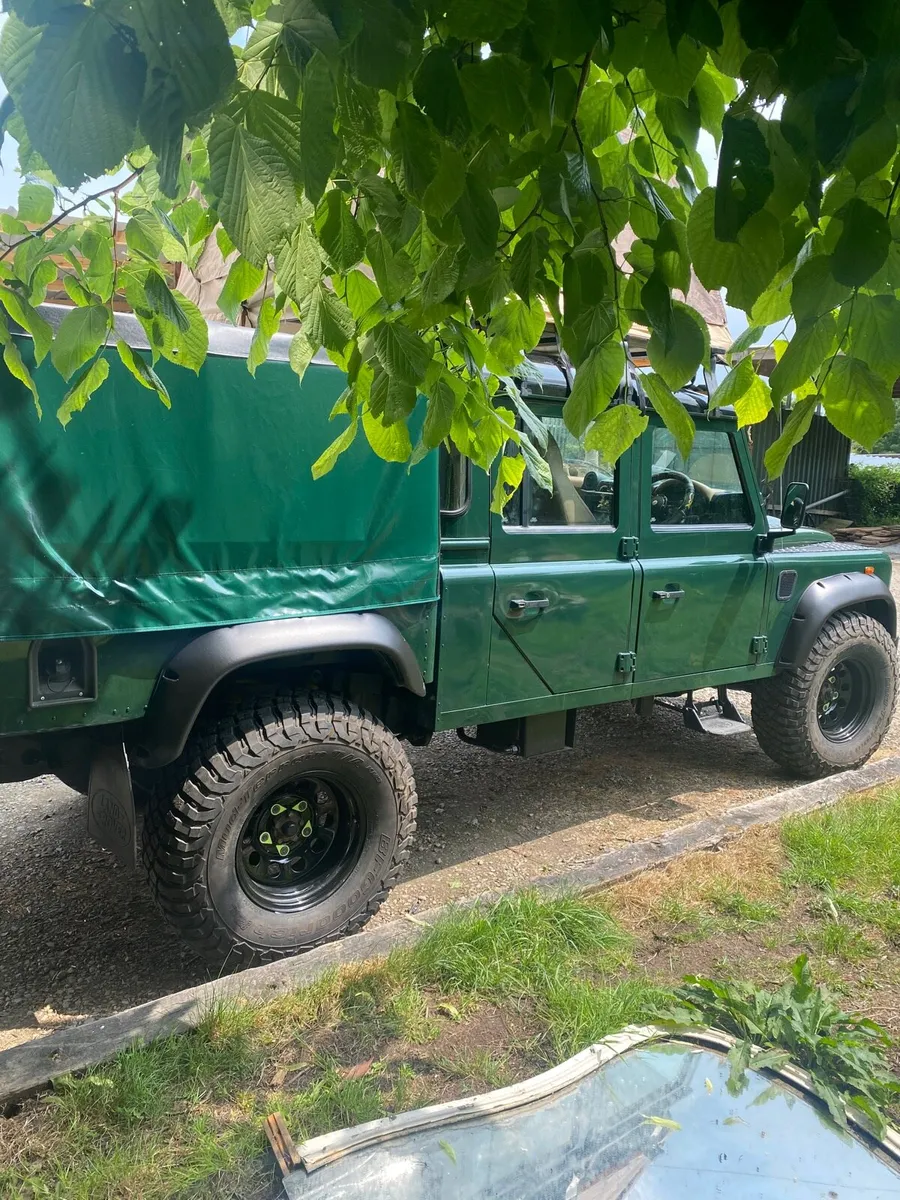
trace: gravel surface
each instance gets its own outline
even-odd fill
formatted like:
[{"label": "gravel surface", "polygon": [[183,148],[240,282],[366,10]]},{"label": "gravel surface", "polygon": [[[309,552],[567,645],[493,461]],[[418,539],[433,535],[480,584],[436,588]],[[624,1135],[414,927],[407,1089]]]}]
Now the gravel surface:
[{"label": "gravel surface", "polygon": [[[514,885],[582,863],[603,852],[781,789],[796,783],[762,754],[752,733],[716,738],[687,731],[678,714],[658,707],[648,719],[639,719],[628,704],[583,711],[579,719],[576,750],[531,760],[499,756],[462,744],[453,733],[440,735],[427,748],[410,750],[420,796],[418,841],[405,877],[375,921]],[[127,872],[86,837],[84,799],[51,777],[0,788],[0,1050],[63,1025],[128,1007],[208,979],[209,972],[160,921],[141,876]],[[878,756],[900,753],[900,717],[896,718]],[[748,697],[735,692],[736,703],[746,710]],[[900,600],[900,570],[892,587]]]}]

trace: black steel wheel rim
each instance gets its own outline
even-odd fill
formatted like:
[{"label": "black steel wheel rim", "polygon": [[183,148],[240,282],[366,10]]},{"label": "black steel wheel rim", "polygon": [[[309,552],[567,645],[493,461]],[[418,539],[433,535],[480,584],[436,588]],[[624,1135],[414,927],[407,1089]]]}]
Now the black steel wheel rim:
[{"label": "black steel wheel rim", "polygon": [[868,664],[858,658],[845,658],[834,663],[829,669],[820,689],[817,701],[817,716],[819,728],[825,738],[833,742],[844,742],[853,738],[867,722],[871,714],[875,690],[873,674]]},{"label": "black steel wheel rim", "polygon": [[267,909],[281,913],[304,911],[322,902],[343,884],[359,860],[365,834],[362,805],[353,789],[322,771],[301,774],[272,789],[256,806],[243,827],[236,854],[237,877],[243,890],[254,902]]}]

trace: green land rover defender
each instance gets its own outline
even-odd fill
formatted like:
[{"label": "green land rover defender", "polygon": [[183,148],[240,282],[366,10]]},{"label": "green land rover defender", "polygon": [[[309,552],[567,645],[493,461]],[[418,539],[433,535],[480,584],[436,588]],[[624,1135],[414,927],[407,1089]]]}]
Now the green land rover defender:
[{"label": "green land rover defender", "polygon": [[[611,470],[567,430],[560,415],[569,380],[554,362],[539,362],[522,395],[545,430],[552,493],[527,480],[501,516],[490,512],[491,480],[448,452],[433,453],[412,469],[378,459],[360,437],[323,479],[313,482],[310,465],[335,435],[328,417],[345,379],[324,357],[313,361],[300,388],[287,362],[288,336],[277,335],[253,385],[244,366],[252,331],[212,326],[209,360],[197,379],[178,371],[169,412],[111,357],[109,383],[64,430],[53,418],[37,421],[30,393],[5,373],[0,414],[0,508],[3,524],[0,624],[0,783],[51,773],[87,795],[88,827],[118,858],[134,863],[138,842],[160,909],[196,950],[231,968],[294,954],[362,927],[402,873],[416,826],[416,787],[402,743],[422,744],[443,729],[490,750],[531,755],[572,746],[578,708],[628,700],[643,714],[657,697],[683,696],[684,721],[698,730],[724,734],[747,729],[725,688],[750,691],[755,735],[771,758],[803,777],[859,766],[876,750],[892,718],[896,692],[896,618],[887,556],[799,529],[805,488],[790,488],[780,528],[767,519],[744,435],[729,411],[708,412],[702,388],[679,394],[697,429],[687,460],[630,375],[615,403],[641,403],[651,416],[646,431]],[[62,396],[54,371],[36,369],[47,410]],[[117,332],[136,348],[148,349],[138,321],[123,315]],[[717,699],[699,703],[693,693],[711,687]]]}]

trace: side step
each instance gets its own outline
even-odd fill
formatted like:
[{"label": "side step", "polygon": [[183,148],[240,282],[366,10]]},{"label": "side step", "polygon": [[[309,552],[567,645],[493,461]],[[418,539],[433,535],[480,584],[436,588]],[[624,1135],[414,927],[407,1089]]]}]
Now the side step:
[{"label": "side step", "polygon": [[716,700],[694,702],[693,693],[689,692],[682,709],[684,724],[689,729],[718,736],[723,736],[751,732],[751,726],[745,721],[728,696],[726,687],[718,687]]}]

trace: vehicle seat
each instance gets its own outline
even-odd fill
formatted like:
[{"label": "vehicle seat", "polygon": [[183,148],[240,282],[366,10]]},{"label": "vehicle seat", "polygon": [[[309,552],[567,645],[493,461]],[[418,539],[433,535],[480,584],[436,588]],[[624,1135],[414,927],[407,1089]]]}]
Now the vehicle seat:
[{"label": "vehicle seat", "polygon": [[590,510],[579,494],[575,485],[569,476],[558,443],[550,434],[545,457],[551,472],[553,484],[553,492],[550,496],[539,490],[540,502],[540,510],[538,514],[538,523],[557,525],[591,525],[596,523]]}]

